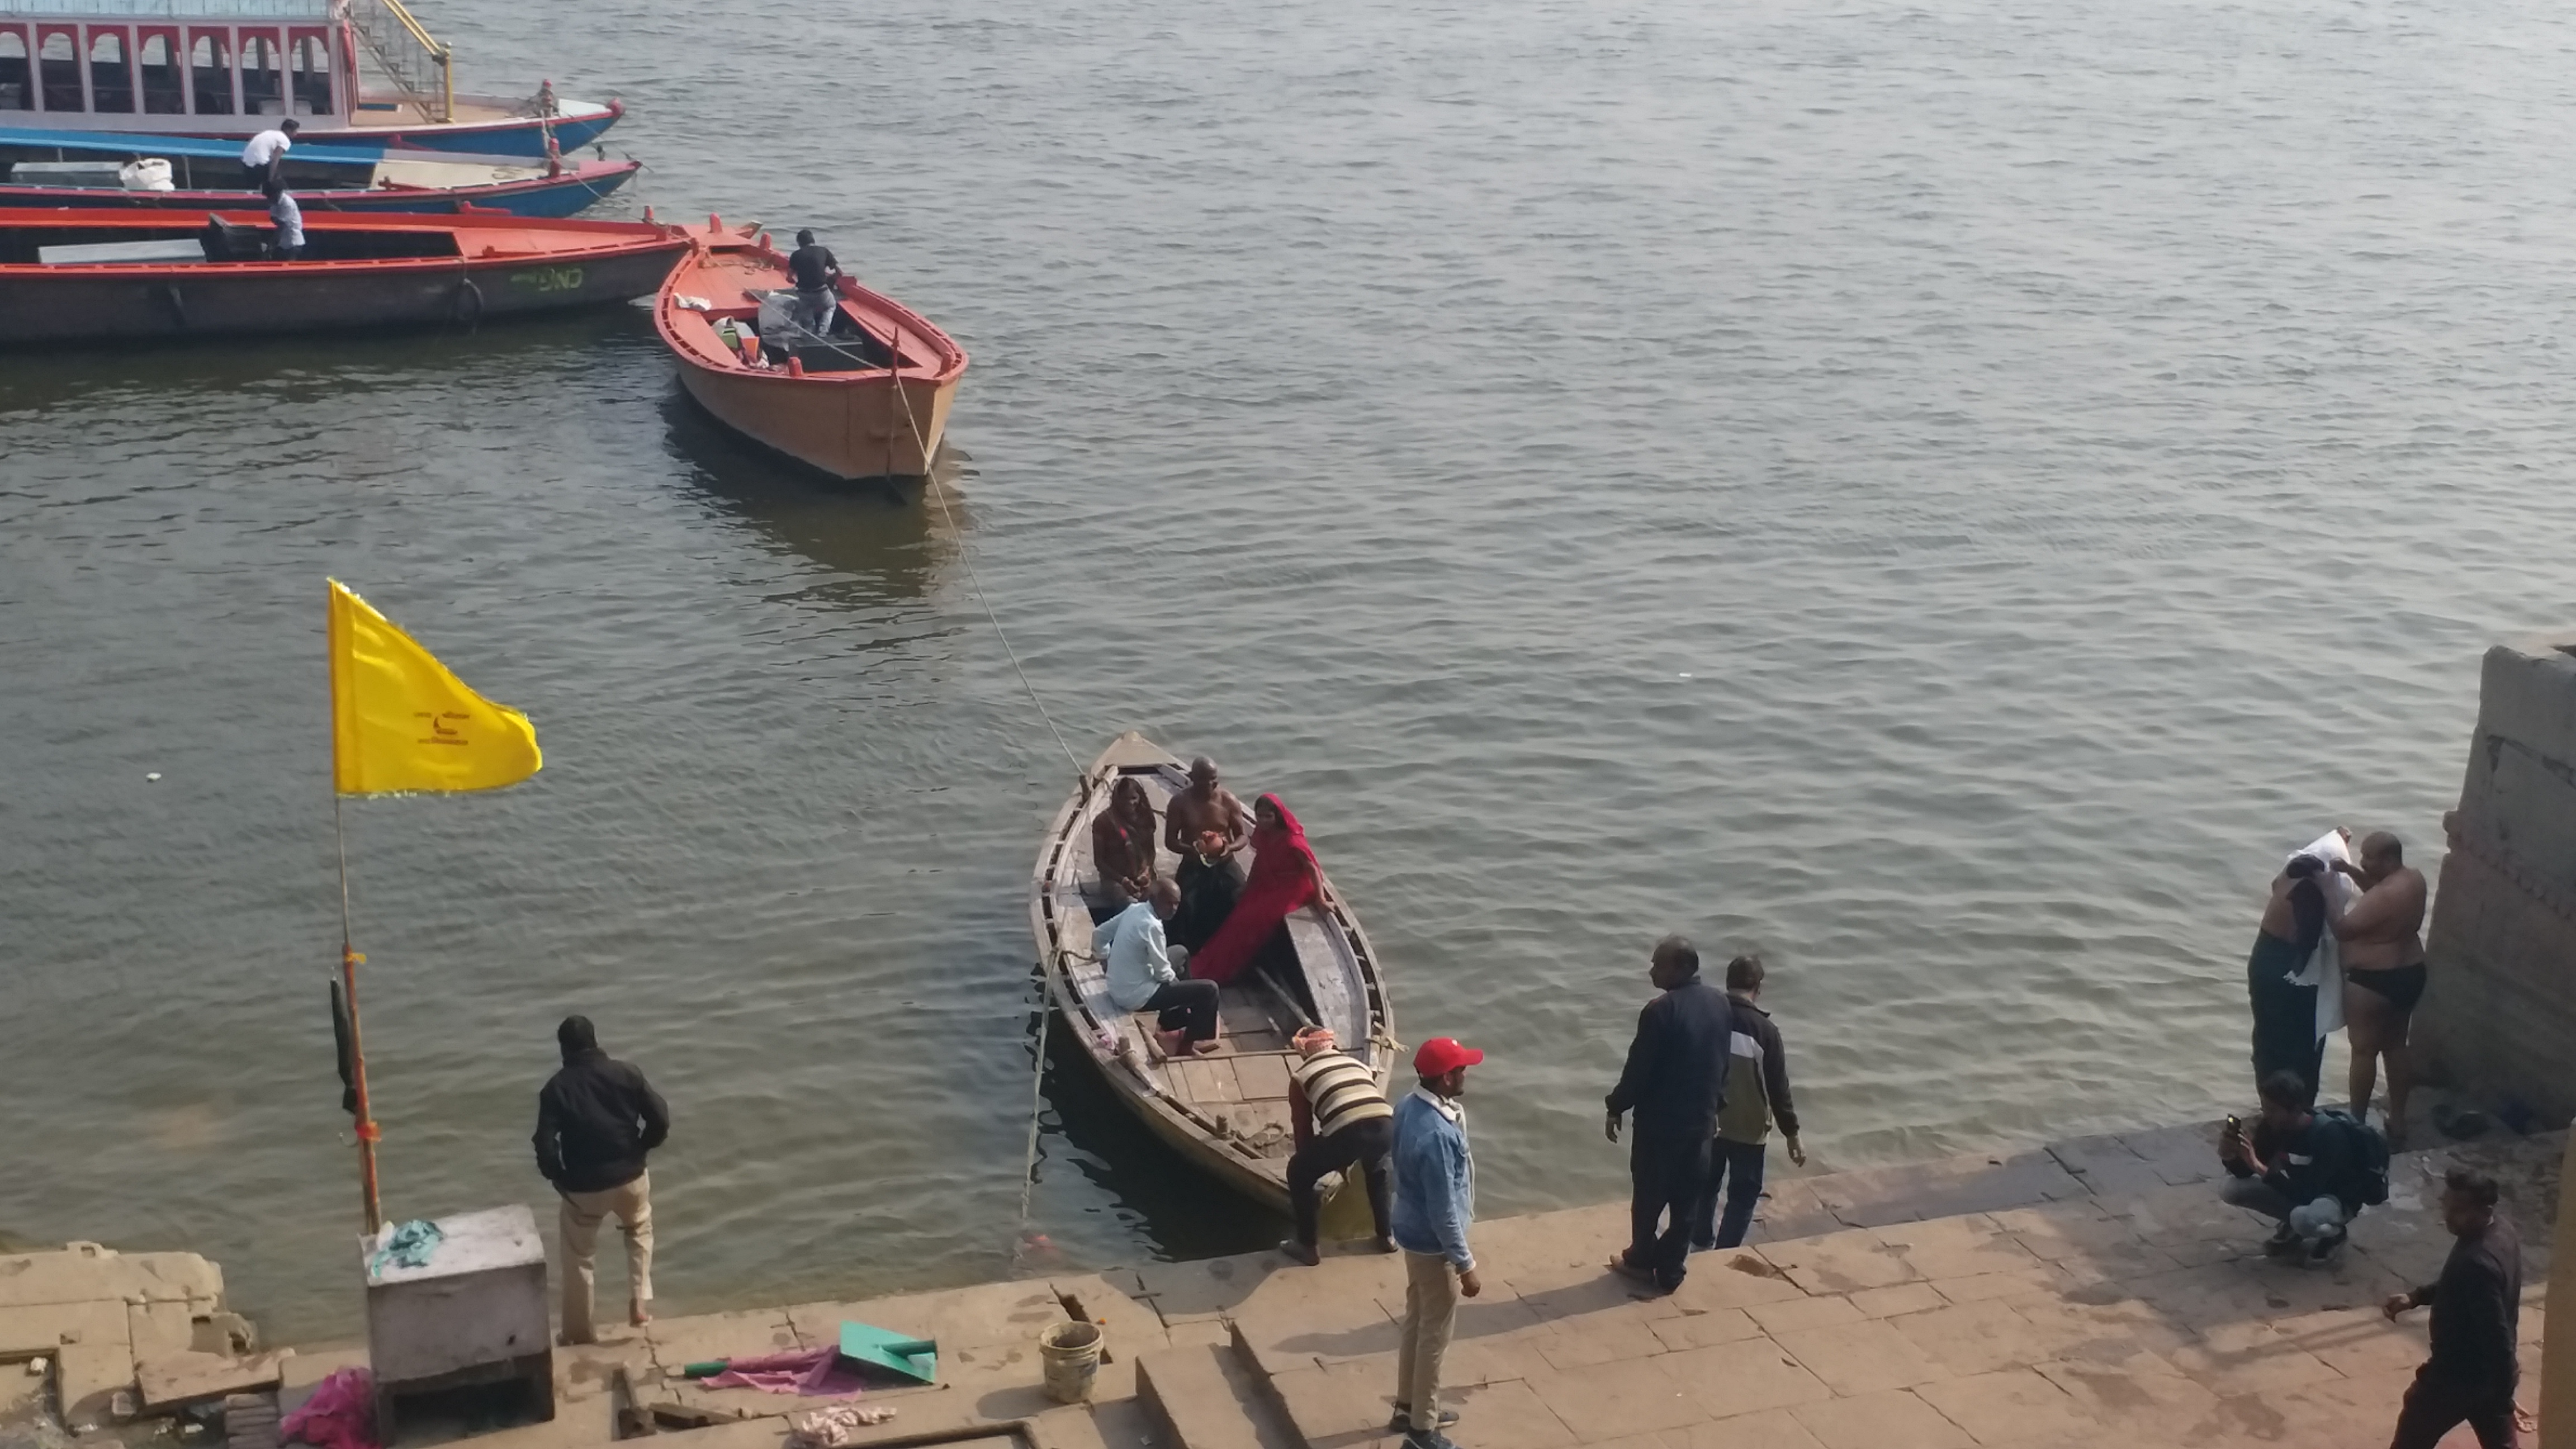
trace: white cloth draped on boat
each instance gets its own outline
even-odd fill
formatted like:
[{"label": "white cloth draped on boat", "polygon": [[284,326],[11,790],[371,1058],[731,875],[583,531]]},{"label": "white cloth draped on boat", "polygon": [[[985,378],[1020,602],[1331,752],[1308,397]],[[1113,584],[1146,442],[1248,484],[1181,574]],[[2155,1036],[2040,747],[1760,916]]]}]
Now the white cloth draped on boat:
[{"label": "white cloth draped on boat", "polygon": [[[2318,987],[2315,1017],[2315,1034],[2318,1042],[2344,1026],[2343,983],[2339,945],[2330,925],[2321,932],[2316,946],[2294,981],[2297,985]],[[2328,921],[2350,908],[2356,889],[2352,880],[2333,868],[2337,862],[2351,861],[2349,847],[2339,830],[2331,830],[2291,855],[2289,861],[2311,855],[2326,865],[2318,878],[2327,906]]]}]

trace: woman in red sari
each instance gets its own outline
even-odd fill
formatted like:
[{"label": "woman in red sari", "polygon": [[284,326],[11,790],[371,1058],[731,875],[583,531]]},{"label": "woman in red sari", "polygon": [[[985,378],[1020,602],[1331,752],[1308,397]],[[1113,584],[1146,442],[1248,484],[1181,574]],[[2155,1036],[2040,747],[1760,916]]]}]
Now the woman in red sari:
[{"label": "woman in red sari", "polygon": [[1263,794],[1254,806],[1255,824],[1250,843],[1256,855],[1237,900],[1218,933],[1186,963],[1190,978],[1227,983],[1254,962],[1290,913],[1320,898],[1321,869],[1299,823],[1275,794]]}]

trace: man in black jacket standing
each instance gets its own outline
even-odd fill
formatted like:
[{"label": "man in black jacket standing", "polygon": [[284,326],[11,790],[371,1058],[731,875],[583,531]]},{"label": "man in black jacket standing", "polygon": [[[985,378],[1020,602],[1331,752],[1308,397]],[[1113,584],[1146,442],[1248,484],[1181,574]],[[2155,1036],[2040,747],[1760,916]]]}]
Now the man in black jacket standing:
[{"label": "man in black jacket standing", "polygon": [[567,1016],[556,1031],[563,1064],[542,1090],[534,1144],[539,1169],[560,1194],[559,1228],[565,1262],[562,1311],[564,1341],[569,1344],[593,1343],[594,1260],[599,1226],[613,1214],[626,1236],[630,1287],[630,1322],[640,1327],[650,1321],[652,1230],[646,1155],[666,1140],[670,1124],[666,1105],[635,1066],[609,1058],[597,1045],[594,1027],[585,1016]]},{"label": "man in black jacket standing", "polygon": [[1616,1143],[1625,1113],[1634,1110],[1637,1119],[1631,1145],[1632,1239],[1629,1247],[1609,1263],[1613,1271],[1671,1293],[1685,1278],[1692,1213],[1707,1178],[1717,1114],[1724,1099],[1733,1011],[1726,996],[1700,979],[1699,954],[1687,939],[1671,935],[1656,945],[1651,960],[1649,981],[1663,992],[1642,1011],[1621,1079],[1607,1097],[1606,1136]]},{"label": "man in black jacket standing", "polygon": [[2445,1224],[2456,1240],[2437,1282],[2388,1299],[2383,1310],[2391,1320],[2410,1308],[2431,1306],[2430,1355],[2406,1395],[2391,1449],[2434,1449],[2450,1429],[2466,1421],[2483,1449],[2513,1449],[2518,1441],[2515,1394],[2518,1383],[2517,1340],[2521,1274],[2518,1234],[2495,1210],[2498,1187],[2488,1175],[2463,1168],[2450,1169],[2441,1201]]}]

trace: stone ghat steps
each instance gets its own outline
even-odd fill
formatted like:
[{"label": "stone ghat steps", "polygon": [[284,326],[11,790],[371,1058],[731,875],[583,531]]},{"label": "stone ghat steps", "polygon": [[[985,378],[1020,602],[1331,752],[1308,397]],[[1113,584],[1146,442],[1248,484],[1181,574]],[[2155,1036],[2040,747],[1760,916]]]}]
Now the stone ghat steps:
[{"label": "stone ghat steps", "polygon": [[1248,1352],[1231,1340],[1223,1344],[1196,1344],[1145,1353],[1136,1364],[1137,1400],[1168,1449],[1300,1449],[1301,1440]]},{"label": "stone ghat steps", "polygon": [[[1628,1232],[1621,1204],[1499,1220],[1475,1228],[1486,1291],[1462,1306],[1444,1374],[1466,1449],[1946,1448],[2381,1443],[2423,1347],[2422,1314],[2391,1326],[2376,1311],[2386,1295],[2435,1276],[2450,1243],[2433,1208],[2442,1173],[2456,1158],[2495,1172],[2526,1235],[2525,1373],[2535,1381],[2562,1134],[2455,1145],[2398,1155],[2389,1205],[2365,1212],[2336,1262],[2315,1271],[2264,1262],[2257,1251],[2269,1224],[2218,1200],[2212,1127],[2067,1144],[2043,1153],[1808,1179],[1747,1249],[1699,1255],[1678,1294],[1650,1295],[1603,1269]],[[1268,1254],[1148,1267],[1137,1274],[1139,1296],[1174,1334],[1222,1325],[1236,1369],[1252,1369],[1301,1449],[1388,1449],[1393,1350],[1404,1302],[1400,1263],[1373,1253],[1344,1251],[1307,1270]],[[1247,1449],[1265,1437],[1253,1413],[1226,1411],[1245,1397],[1221,1356],[1195,1364],[1197,1412],[1153,1417],[1168,1449]]]},{"label": "stone ghat steps", "polygon": [[[2423,1354],[2421,1315],[2392,1328],[2374,1308],[2386,1294],[2433,1277],[2449,1244],[2431,1207],[2442,1171],[2456,1157],[2495,1171],[2526,1237],[2525,1357],[2537,1355],[2562,1134],[2443,1147],[2397,1158],[2390,1205],[2365,1213],[2331,1269],[2307,1272],[2260,1261],[2261,1221],[2218,1200],[2212,1126],[2085,1139],[2035,1151],[1779,1181],[1746,1248],[1698,1255],[1680,1292],[1660,1298],[1604,1271],[1628,1233],[1624,1203],[1477,1224],[1484,1293],[1463,1305],[1445,1373],[1465,1449],[1910,1449],[2026,1449],[2119,1442],[2125,1448],[2384,1442],[2396,1395]],[[439,1426],[404,1447],[470,1436],[478,1449],[602,1449],[625,1437],[685,1434],[675,1449],[783,1449],[787,1416],[814,1402],[687,1381],[684,1364],[831,1343],[843,1319],[901,1328],[942,1343],[940,1383],[868,1394],[897,1416],[861,1432],[859,1445],[1050,1449],[1385,1449],[1404,1276],[1400,1260],[1343,1244],[1312,1269],[1269,1253],[659,1320],[556,1355],[557,1418],[516,1427]],[[111,1306],[117,1346],[140,1345],[166,1306],[174,1343],[183,1311],[198,1332],[219,1318],[212,1265],[84,1250],[0,1263],[0,1316],[42,1329],[20,1351],[95,1346],[71,1319]],[[1090,1404],[1056,1405],[1042,1391],[1038,1333],[1075,1316],[1102,1324],[1107,1351]],[[363,1348],[305,1350],[281,1364],[283,1406],[292,1409],[333,1368],[365,1362]]]}]

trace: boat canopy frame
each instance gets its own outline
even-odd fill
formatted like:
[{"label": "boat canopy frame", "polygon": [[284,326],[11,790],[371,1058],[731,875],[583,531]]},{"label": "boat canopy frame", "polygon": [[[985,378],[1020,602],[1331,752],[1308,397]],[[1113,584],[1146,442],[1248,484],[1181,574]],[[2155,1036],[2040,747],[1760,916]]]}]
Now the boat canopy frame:
[{"label": "boat canopy frame", "polygon": [[0,0],[0,126],[13,117],[157,114],[177,116],[350,116],[360,97],[357,54],[346,0]]}]

